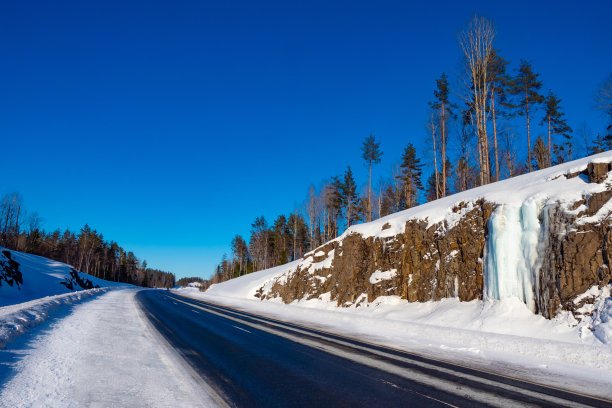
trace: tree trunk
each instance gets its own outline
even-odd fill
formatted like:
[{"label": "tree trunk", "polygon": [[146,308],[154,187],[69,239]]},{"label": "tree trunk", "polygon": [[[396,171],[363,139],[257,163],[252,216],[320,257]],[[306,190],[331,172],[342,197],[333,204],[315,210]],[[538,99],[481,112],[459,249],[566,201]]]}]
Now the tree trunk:
[{"label": "tree trunk", "polygon": [[434,165],[435,175],[435,181],[436,199],[440,198],[439,197],[439,177],[437,163],[437,153],[436,149],[435,132],[433,116],[432,114],[432,120],[431,124],[433,148]]},{"label": "tree trunk", "polygon": [[442,172],[442,191],[441,193],[442,197],[446,197],[446,165],[445,167],[446,159],[445,155],[446,153],[446,141],[445,126],[446,122],[445,109],[444,103],[442,103],[441,131],[441,138],[442,136],[441,145],[441,155],[442,155],[441,159],[442,163],[441,162]]},{"label": "tree trunk", "polygon": [[495,181],[499,181],[500,177],[499,176],[499,169],[498,146],[496,124],[495,99],[495,95],[493,89],[491,95],[492,117],[494,137],[495,162]]},{"label": "tree trunk", "polygon": [[547,115],[548,127],[548,165],[549,167],[552,166],[552,162],[551,145],[551,119],[550,115]]},{"label": "tree trunk", "polygon": [[532,172],[531,155],[530,134],[530,126],[529,109],[529,105],[528,94],[526,92],[526,111],[527,129],[527,133],[528,161],[528,172]]},{"label": "tree trunk", "polygon": [[368,200],[368,220],[366,221],[370,222],[372,219],[372,214],[371,195],[371,176],[372,162],[370,159],[369,164],[369,181]]}]

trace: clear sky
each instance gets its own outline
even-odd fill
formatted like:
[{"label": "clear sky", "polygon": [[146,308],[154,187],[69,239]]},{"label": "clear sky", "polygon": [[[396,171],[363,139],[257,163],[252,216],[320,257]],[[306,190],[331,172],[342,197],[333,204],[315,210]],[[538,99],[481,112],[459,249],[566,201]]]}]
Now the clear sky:
[{"label": "clear sky", "polygon": [[571,127],[578,128],[585,120],[595,132],[604,128],[604,118],[592,108],[597,87],[612,71],[612,2],[606,1],[421,2],[418,6],[409,2],[181,1],[3,1],[0,5],[0,129],[2,149],[0,194],[19,190],[28,209],[41,214],[46,230],[69,227],[77,232],[85,222],[153,266],[174,272],[179,276],[209,276],[237,232],[246,236],[255,217],[262,214],[270,221],[280,213],[288,213],[305,198],[310,183],[317,185],[351,165],[361,185],[368,180],[360,155],[360,144],[371,131],[381,140],[385,160],[374,169],[374,179],[389,173],[407,142],[412,141],[426,159],[424,125],[436,78],[446,71],[453,81],[461,65],[456,36],[475,12],[490,18],[498,28],[495,45],[515,69],[521,58],[531,61],[545,85],[561,97]]}]

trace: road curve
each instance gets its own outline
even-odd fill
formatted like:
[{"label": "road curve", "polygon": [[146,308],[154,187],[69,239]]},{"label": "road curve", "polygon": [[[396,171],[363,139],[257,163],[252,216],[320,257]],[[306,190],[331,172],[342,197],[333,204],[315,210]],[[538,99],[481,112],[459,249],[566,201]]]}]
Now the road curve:
[{"label": "road curve", "polygon": [[611,402],[455,365],[329,333],[271,319],[203,301],[181,296],[164,291],[145,290],[136,294],[144,312],[154,326],[216,392],[223,404],[233,407],[477,407],[487,406],[506,407],[546,406],[551,407],[612,407]]}]

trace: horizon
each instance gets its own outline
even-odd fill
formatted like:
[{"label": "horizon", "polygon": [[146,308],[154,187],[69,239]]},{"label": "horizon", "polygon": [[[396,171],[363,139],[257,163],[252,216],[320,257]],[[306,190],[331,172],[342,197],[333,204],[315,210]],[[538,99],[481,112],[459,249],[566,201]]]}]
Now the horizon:
[{"label": "horizon", "polygon": [[[575,136],[585,122],[594,134],[605,129],[605,117],[593,108],[595,93],[612,71],[611,29],[605,20],[612,8],[608,2],[591,3],[586,10],[566,0],[549,9],[545,4],[520,2],[511,9],[484,2],[409,7],[401,3],[337,5],[251,4],[212,5],[186,2],[171,6],[143,2],[91,4],[2,4],[5,89],[0,107],[5,146],[3,195],[18,190],[28,211],[40,214],[46,231],[68,228],[76,232],[86,224],[157,269],[173,272],[177,278],[192,276],[210,277],[236,233],[247,237],[254,218],[263,214],[270,223],[279,214],[289,214],[306,198],[310,184],[318,186],[351,165],[360,189],[367,183],[367,171],[360,154],[361,142],[372,132],[382,144],[383,162],[373,168],[373,183],[389,174],[407,143],[412,142],[425,163],[429,155],[425,124],[437,77],[446,72],[454,85],[462,57],[456,36],[475,13],[489,17],[497,29],[495,47],[509,63],[513,74],[521,59],[530,60],[544,85],[541,93],[556,92]],[[524,129],[517,128],[520,159],[524,156]],[[426,180],[432,168],[428,167],[422,176]],[[529,16],[521,10],[529,3]],[[541,131],[533,131],[532,144]]]}]

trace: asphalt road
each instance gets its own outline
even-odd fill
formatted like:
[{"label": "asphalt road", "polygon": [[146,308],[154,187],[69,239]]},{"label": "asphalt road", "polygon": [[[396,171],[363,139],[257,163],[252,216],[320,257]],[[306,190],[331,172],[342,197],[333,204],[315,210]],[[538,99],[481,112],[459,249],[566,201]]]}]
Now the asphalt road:
[{"label": "asphalt road", "polygon": [[438,407],[527,406],[574,407],[612,407],[612,402],[593,398],[460,366],[312,329],[161,291],[147,290],[138,293],[137,297],[146,315],[157,329],[216,393],[222,405],[241,407]]}]

